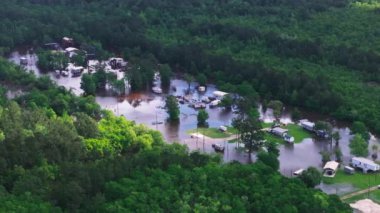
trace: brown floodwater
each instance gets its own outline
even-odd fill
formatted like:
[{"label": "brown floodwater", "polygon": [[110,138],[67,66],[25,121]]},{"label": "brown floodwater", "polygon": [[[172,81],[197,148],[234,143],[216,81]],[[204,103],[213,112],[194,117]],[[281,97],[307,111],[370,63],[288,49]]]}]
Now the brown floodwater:
[{"label": "brown floodwater", "polygon": [[[180,79],[173,79],[171,83],[171,87],[175,87],[176,91],[172,89],[166,93],[159,95],[154,94],[149,91],[137,93],[130,93],[121,99],[107,96],[97,96],[95,101],[103,108],[113,111],[116,115],[120,115],[139,124],[143,124],[151,128],[156,129],[161,132],[166,140],[170,143],[177,142],[185,144],[192,150],[198,150],[210,153],[215,153],[210,143],[205,143],[201,140],[192,140],[186,132],[197,128],[197,111],[186,104],[180,104],[180,122],[176,124],[166,122],[167,114],[164,108],[165,100],[165,96],[169,94],[177,96],[182,96],[188,87],[187,83]],[[322,169],[321,151],[332,151],[336,148],[334,144],[330,145],[327,141],[315,138],[308,138],[298,144],[279,146],[280,152],[279,160],[280,162],[280,170],[282,174],[289,176],[296,170],[313,166]],[[19,65],[20,57],[28,57],[29,63],[25,68],[34,72],[37,76],[48,75],[58,84],[72,90],[74,94],[79,95],[83,92],[80,88],[81,77],[64,77],[56,78],[52,73],[46,74],[41,73],[36,66],[37,57],[32,51],[21,52],[15,51],[10,55],[9,60]],[[339,131],[341,138],[339,145],[343,155],[343,161],[346,165],[352,157],[348,145],[351,138],[350,131],[348,124],[341,122],[337,122],[327,117],[316,113],[302,112],[303,117],[315,122],[318,120],[328,120],[334,124],[334,130]],[[206,107],[210,117],[208,121],[210,127],[218,127],[222,125],[230,125],[235,115],[230,111],[226,111],[221,108],[211,108]],[[226,149],[222,157],[225,162],[235,161],[247,162],[248,154],[242,151],[238,151],[237,144],[224,142]],[[204,96],[211,96],[213,92],[218,89],[213,85],[207,85],[207,92],[199,92],[195,90],[196,83],[192,83],[192,99],[199,100]],[[272,122],[274,118],[272,110],[269,109],[264,111],[260,105],[259,110],[261,119],[266,122]],[[284,123],[293,123],[290,114],[291,108],[285,108],[280,120]],[[379,144],[378,140],[375,136],[371,135],[369,150],[372,144]],[[342,190],[347,190],[351,187],[341,186]],[[321,186],[322,189],[333,190],[325,186]],[[255,159],[255,153],[253,153],[251,158]]]}]

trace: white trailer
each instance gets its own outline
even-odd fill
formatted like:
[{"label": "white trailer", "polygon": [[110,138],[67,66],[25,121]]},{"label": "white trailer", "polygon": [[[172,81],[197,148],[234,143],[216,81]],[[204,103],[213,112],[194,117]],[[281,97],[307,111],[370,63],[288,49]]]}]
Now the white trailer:
[{"label": "white trailer", "polygon": [[353,167],[362,169],[364,173],[368,173],[366,172],[371,171],[375,172],[380,170],[380,166],[373,161],[362,157],[354,157],[351,159],[351,163]]},{"label": "white trailer", "polygon": [[302,127],[307,130],[310,131],[314,131],[314,129],[315,123],[311,122],[307,120],[301,120],[300,123],[301,127]]}]

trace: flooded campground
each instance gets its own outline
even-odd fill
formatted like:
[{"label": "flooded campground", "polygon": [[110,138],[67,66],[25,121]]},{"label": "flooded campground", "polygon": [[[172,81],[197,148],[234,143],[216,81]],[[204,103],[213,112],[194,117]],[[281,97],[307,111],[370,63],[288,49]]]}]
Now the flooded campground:
[{"label": "flooded campground", "polygon": [[[124,97],[120,98],[105,96],[96,96],[96,100],[101,107],[112,111],[118,115],[124,116],[128,119],[160,131],[168,142],[178,142],[187,145],[191,151],[197,149],[209,153],[215,153],[214,149],[211,147],[213,140],[203,140],[201,139],[191,138],[187,131],[197,129],[197,110],[185,103],[180,105],[180,121],[177,125],[166,122],[167,114],[164,108],[166,95],[183,96],[188,87],[186,82],[178,78],[171,81],[171,89],[160,94],[155,94],[149,90],[138,93],[130,93]],[[313,166],[321,169],[322,164],[321,151],[326,151],[335,149],[335,144],[331,145],[326,141],[316,138],[306,138],[300,143],[292,144],[287,144],[279,146],[280,152],[280,171],[285,175],[289,176],[296,170]],[[25,67],[26,70],[32,70],[37,76],[48,75],[58,84],[72,90],[77,96],[83,92],[80,88],[80,84],[81,78],[69,76],[57,78],[53,73],[44,74],[40,72],[36,65],[37,57],[33,52],[28,51],[23,53],[16,51],[10,55],[9,60],[19,65],[21,56],[28,59],[28,63]],[[208,122],[210,127],[229,126],[235,115],[233,112],[224,110],[217,107],[214,108],[206,107],[209,117]],[[350,130],[347,124],[336,122],[329,120],[334,126],[334,131],[339,131],[341,138],[339,144],[343,157],[343,163],[347,164],[352,156],[348,145],[351,138]],[[243,151],[239,151],[237,143],[229,143],[221,138],[214,141],[224,144],[226,148],[222,158],[227,162],[236,160],[242,162],[246,162],[248,158],[248,154]],[[191,95],[191,100],[200,100],[206,96],[212,96],[213,92],[218,89],[213,85],[207,85],[206,92],[200,92],[195,89],[196,83],[191,83],[192,90]],[[261,106],[259,109],[261,119],[265,122],[273,122],[274,118],[272,110],[264,110]],[[318,114],[302,112],[302,116],[310,121],[325,120],[329,119]],[[284,123],[293,123],[291,118],[289,109],[285,109],[280,120]],[[377,138],[371,135],[370,146],[372,144],[379,143]]]}]

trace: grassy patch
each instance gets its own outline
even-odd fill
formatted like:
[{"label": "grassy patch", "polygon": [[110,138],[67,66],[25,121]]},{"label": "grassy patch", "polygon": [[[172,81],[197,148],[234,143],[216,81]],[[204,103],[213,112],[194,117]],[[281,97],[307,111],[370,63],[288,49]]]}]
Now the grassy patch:
[{"label": "grassy patch", "polygon": [[364,189],[369,187],[367,186],[371,186],[379,185],[380,183],[380,174],[376,173],[373,173],[365,174],[360,171],[356,171],[355,174],[351,175],[347,174],[342,170],[338,170],[337,174],[333,178],[323,177],[323,182],[327,184],[346,183],[351,184],[355,187],[360,189]]},{"label": "grassy patch", "polygon": [[267,141],[269,141],[281,144],[285,143],[285,141],[281,138],[278,136],[274,135],[270,133],[265,133],[264,138]]},{"label": "grassy patch", "polygon": [[[295,140],[294,143],[299,143],[303,141],[304,139],[313,137],[311,136],[313,135],[309,132],[305,130],[300,126],[296,124],[289,124],[281,128],[288,129],[290,135],[294,137]],[[265,137],[266,140],[268,140],[280,143],[284,143],[283,139],[277,136],[267,133]],[[263,123],[263,128],[269,128],[271,127],[273,123]]]},{"label": "grassy patch", "polygon": [[223,132],[216,128],[197,128],[199,129],[190,130],[186,133],[192,134],[193,133],[199,133],[208,137],[213,138],[226,138],[232,135],[227,132]]},{"label": "grassy patch", "polygon": [[344,202],[349,203],[353,203],[359,200],[365,199],[368,198],[375,202],[380,204],[380,190],[374,190],[367,193],[363,194],[352,197],[345,200],[344,201]]}]

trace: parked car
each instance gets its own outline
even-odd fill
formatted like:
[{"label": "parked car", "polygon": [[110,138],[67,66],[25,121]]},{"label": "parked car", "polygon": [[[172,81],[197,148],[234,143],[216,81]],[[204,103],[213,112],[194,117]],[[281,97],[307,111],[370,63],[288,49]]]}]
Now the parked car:
[{"label": "parked car", "polygon": [[212,146],[216,152],[224,152],[225,148],[223,145],[217,144],[212,144]]}]

